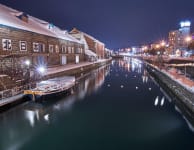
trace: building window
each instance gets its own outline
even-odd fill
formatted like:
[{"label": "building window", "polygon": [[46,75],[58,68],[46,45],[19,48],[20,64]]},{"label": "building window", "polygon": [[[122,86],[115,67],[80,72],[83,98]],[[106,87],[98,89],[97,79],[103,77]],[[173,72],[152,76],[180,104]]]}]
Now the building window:
[{"label": "building window", "polygon": [[39,43],[39,51],[41,52],[45,52],[45,44]]},{"label": "building window", "polygon": [[57,45],[55,45],[55,49],[56,53],[59,53],[59,46]]},{"label": "building window", "polygon": [[20,41],[20,51],[27,51],[27,42],[25,41]]},{"label": "building window", "polygon": [[53,45],[49,45],[49,53],[53,53],[54,51],[54,46]]},{"label": "building window", "polygon": [[71,47],[68,47],[68,52],[70,55],[71,51]]},{"label": "building window", "polygon": [[45,52],[45,44],[39,43],[35,43],[34,41],[33,46],[33,51],[36,52]]},{"label": "building window", "polygon": [[72,47],[72,53],[74,53],[74,47]]},{"label": "building window", "polygon": [[67,53],[67,49],[65,45],[62,45],[62,53]]},{"label": "building window", "polygon": [[33,51],[35,52],[39,52],[39,43],[37,43],[33,42]]},{"label": "building window", "polygon": [[75,53],[78,54],[80,53],[80,48],[76,48],[76,49]]},{"label": "building window", "polygon": [[12,50],[12,46],[11,41],[10,39],[2,39],[2,44],[3,50]]}]

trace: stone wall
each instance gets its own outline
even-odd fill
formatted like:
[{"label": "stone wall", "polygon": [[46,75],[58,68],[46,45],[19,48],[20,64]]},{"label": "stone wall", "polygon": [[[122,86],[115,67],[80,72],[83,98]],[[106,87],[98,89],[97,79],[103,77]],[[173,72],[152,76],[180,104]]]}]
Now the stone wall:
[{"label": "stone wall", "polygon": [[148,64],[147,63],[146,67],[151,76],[155,77],[154,78],[164,90],[168,92],[167,93],[171,95],[172,98],[175,102],[176,103],[180,105],[180,107],[184,108],[184,110],[191,119],[192,117],[192,121],[194,121],[194,117],[193,119],[194,113],[194,101],[193,96],[194,98],[194,93],[191,92],[174,80],[172,79],[168,76],[159,70],[155,68]]}]

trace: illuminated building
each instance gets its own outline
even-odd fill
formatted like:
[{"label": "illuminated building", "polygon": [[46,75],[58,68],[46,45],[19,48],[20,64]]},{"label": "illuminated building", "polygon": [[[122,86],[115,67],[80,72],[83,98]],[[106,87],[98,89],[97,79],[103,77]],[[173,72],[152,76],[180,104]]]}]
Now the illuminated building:
[{"label": "illuminated building", "polygon": [[[31,68],[40,64],[44,64],[48,66],[65,65],[69,63],[77,63],[81,62],[85,60],[84,50],[84,44],[69,34],[65,30],[61,30],[61,29],[46,21],[38,19],[20,11],[12,9],[6,6],[0,4],[0,58],[1,56],[0,63],[2,64],[0,67],[0,73],[7,74],[11,76],[16,76],[16,73],[20,72],[22,75],[22,71],[26,68],[25,60],[29,60],[31,63]],[[15,74],[12,73],[15,72]]]},{"label": "illuminated building", "polygon": [[169,34],[169,53],[174,54],[177,52],[175,51],[181,51],[181,53],[184,53],[185,50],[187,50],[188,45],[190,41],[188,37],[190,37],[190,30],[191,22],[189,21],[184,21],[180,23],[180,27],[179,30],[170,31]]}]

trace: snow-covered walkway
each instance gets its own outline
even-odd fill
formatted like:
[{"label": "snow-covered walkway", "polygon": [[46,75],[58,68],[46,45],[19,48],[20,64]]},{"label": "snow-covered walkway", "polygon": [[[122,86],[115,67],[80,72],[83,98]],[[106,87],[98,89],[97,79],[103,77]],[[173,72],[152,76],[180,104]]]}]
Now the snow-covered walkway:
[{"label": "snow-covered walkway", "polygon": [[93,64],[99,63],[101,62],[105,62],[108,60],[106,59],[103,59],[99,60],[95,62],[82,62],[78,64],[68,64],[63,66],[59,66],[48,68],[44,74],[42,75],[45,76],[53,74],[58,73],[69,70],[78,68],[86,66]]}]

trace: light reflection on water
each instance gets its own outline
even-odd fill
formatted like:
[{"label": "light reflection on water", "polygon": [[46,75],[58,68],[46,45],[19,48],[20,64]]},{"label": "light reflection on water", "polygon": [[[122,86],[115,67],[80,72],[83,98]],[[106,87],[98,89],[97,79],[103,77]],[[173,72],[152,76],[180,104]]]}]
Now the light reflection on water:
[{"label": "light reflection on water", "polygon": [[[177,149],[183,147],[180,141],[187,144],[187,148],[192,145],[191,141],[194,139],[193,134],[189,132],[184,120],[174,109],[174,104],[168,102],[169,98],[167,94],[157,85],[152,80],[141,62],[136,59],[125,58],[124,60],[113,60],[110,66],[102,67],[89,73],[85,74],[78,80],[73,94],[41,103],[28,102],[0,115],[0,129],[1,133],[0,140],[0,150],[35,149],[39,149],[41,146],[48,150],[52,148],[53,145],[57,145],[59,149],[91,149],[91,146],[96,149],[119,149],[130,148],[141,149],[146,147],[140,145],[146,144],[151,145],[151,149],[155,149],[155,146],[163,149],[168,147]],[[168,140],[168,136],[172,138]]]}]

